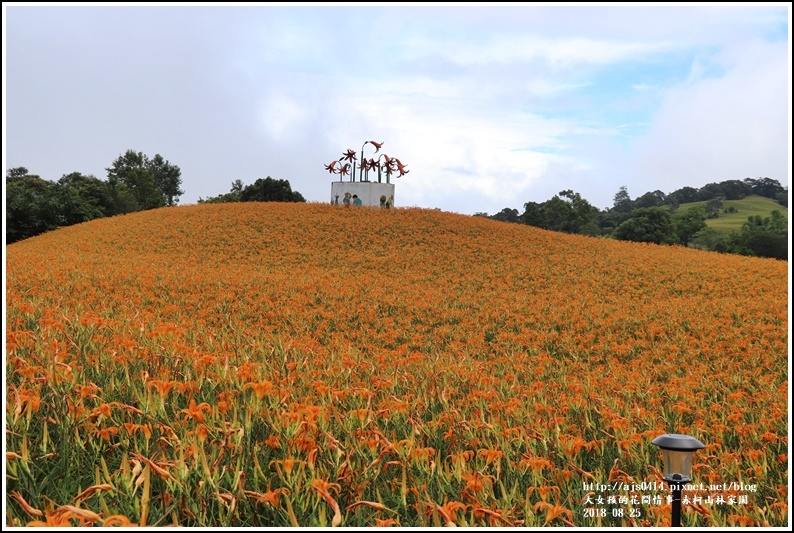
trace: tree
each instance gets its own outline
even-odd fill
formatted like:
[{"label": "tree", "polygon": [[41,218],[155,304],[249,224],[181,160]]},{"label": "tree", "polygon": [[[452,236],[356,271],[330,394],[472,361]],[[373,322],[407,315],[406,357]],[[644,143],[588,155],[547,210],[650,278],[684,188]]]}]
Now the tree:
[{"label": "tree", "polygon": [[667,196],[667,203],[683,204],[697,201],[697,196],[698,190],[692,187],[687,186],[677,190],[671,193]]},{"label": "tree", "polygon": [[669,209],[663,207],[635,208],[630,218],[617,227],[613,235],[618,239],[639,242],[647,242],[661,244],[672,244],[676,242],[671,213]]},{"label": "tree", "polygon": [[244,187],[243,181],[238,179],[233,181],[230,192],[228,193],[205,199],[199,198],[198,203],[224,203],[241,202],[241,193]]},{"label": "tree", "polygon": [[732,232],[728,239],[727,246],[727,252],[754,256],[787,259],[788,255],[788,235],[786,218],[776,209],[770,216],[762,219],[759,215],[749,217],[739,232]]},{"label": "tree", "polygon": [[618,192],[614,195],[613,210],[617,212],[630,212],[634,207],[633,203],[631,199],[626,186],[625,185],[620,187]]},{"label": "tree", "polygon": [[556,231],[568,232],[569,227],[568,222],[571,217],[571,207],[569,203],[562,199],[559,195],[556,195],[542,204],[541,213],[545,229]]},{"label": "tree", "polygon": [[599,234],[598,217],[599,210],[572,190],[564,190],[547,201],[540,204],[529,202],[524,205],[525,209],[524,213],[518,218],[521,223],[554,231],[590,235],[595,235]]},{"label": "tree", "polygon": [[694,235],[702,229],[706,227],[706,214],[704,208],[700,207],[693,207],[682,213],[675,213],[672,217],[673,226],[675,234],[680,244],[687,246]]},{"label": "tree", "polygon": [[610,235],[614,230],[616,228],[625,221],[629,219],[631,215],[630,212],[621,212],[614,209],[609,209],[599,212],[598,219],[598,224],[601,235]]},{"label": "tree", "polygon": [[524,212],[520,216],[520,222],[527,225],[535,227],[545,228],[545,227],[541,210],[541,204],[531,201],[524,204]]},{"label": "tree", "polygon": [[755,179],[747,178],[743,182],[750,186],[751,194],[755,194],[769,198],[775,198],[778,193],[786,192],[786,190],[778,181],[767,177]]},{"label": "tree", "polygon": [[100,180],[92,175],[85,176],[78,172],[73,172],[62,177],[57,183],[55,189],[60,199],[61,215],[60,225],[66,226],[106,216],[113,211],[114,205],[112,193],[107,182]]},{"label": "tree", "polygon": [[517,209],[512,209],[507,207],[498,213],[490,217],[491,219],[500,221],[511,222],[515,223],[519,222],[519,214]]},{"label": "tree", "polygon": [[28,168],[22,167],[8,169],[6,179],[6,240],[8,244],[58,228],[61,208],[57,192],[53,183],[43,179],[37,175],[28,174]]},{"label": "tree", "polygon": [[572,233],[588,235],[596,235],[599,233],[598,226],[598,209],[592,205],[579,194],[571,190],[566,190],[559,193],[560,197],[566,200],[569,206],[569,218],[563,230]]},{"label": "tree", "polygon": [[723,205],[721,198],[711,198],[707,203],[705,207],[705,213],[707,218],[711,219],[718,218],[719,212]]},{"label": "tree", "polygon": [[181,184],[181,172],[179,168],[165,160],[157,153],[151,161],[144,153],[127,150],[125,154],[116,159],[108,170],[108,182],[112,190],[116,207],[115,211],[121,213],[155,208],[174,205],[183,192],[178,188]]},{"label": "tree", "polygon": [[653,192],[648,192],[638,198],[634,202],[634,207],[639,208],[656,207],[665,204],[666,196],[661,190],[657,190]]},{"label": "tree", "polygon": [[740,200],[748,195],[753,194],[752,189],[747,183],[740,180],[728,180],[720,183],[722,197],[723,195],[726,200]]},{"label": "tree", "polygon": [[253,184],[247,186],[241,191],[240,196],[241,201],[281,202],[305,202],[304,197],[297,191],[293,192],[288,180],[277,180],[268,176],[264,179],[260,178],[256,180]]},{"label": "tree", "polygon": [[719,252],[723,253],[727,251],[726,237],[715,229],[706,226],[695,234],[690,241],[694,247],[706,250]]},{"label": "tree", "polygon": [[149,163],[149,170],[153,172],[155,185],[161,193],[166,206],[172,206],[176,204],[179,198],[184,192],[179,188],[181,184],[181,171],[179,167],[170,163],[157,153]]},{"label": "tree", "polygon": [[291,186],[288,180],[276,180],[268,176],[266,179],[258,179],[251,185],[245,186],[241,180],[237,179],[232,182],[230,192],[214,197],[210,197],[206,199],[199,199],[198,203],[218,203],[262,201],[297,202],[305,202],[304,198],[298,191],[292,191]]}]

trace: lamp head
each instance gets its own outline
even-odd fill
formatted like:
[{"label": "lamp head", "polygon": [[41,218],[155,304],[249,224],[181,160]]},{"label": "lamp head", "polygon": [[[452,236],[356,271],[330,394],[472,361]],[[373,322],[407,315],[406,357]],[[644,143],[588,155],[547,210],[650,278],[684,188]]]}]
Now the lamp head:
[{"label": "lamp head", "polygon": [[686,482],[691,481],[691,471],[694,452],[699,449],[705,448],[704,444],[694,437],[678,434],[665,434],[653,439],[652,444],[656,445],[662,450],[664,463],[664,479],[667,481]]}]

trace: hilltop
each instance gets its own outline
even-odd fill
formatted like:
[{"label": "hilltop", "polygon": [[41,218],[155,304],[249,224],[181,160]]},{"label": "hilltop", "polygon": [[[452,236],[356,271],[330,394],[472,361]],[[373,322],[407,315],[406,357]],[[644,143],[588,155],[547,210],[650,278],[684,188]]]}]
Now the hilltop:
[{"label": "hilltop", "polygon": [[708,445],[697,457],[696,481],[731,484],[741,470],[743,483],[759,487],[747,505],[712,506],[708,514],[686,509],[688,526],[785,525],[787,500],[788,271],[786,262],[559,233],[477,217],[423,209],[344,208],[322,204],[250,202],[169,207],[91,221],[37,236],[6,246],[7,525],[69,522],[73,525],[290,526],[476,526],[670,526],[661,488],[659,501],[601,517],[586,515],[582,482],[660,481],[661,454],[650,442],[661,433],[686,433]]},{"label": "hilltop", "polygon": [[[788,220],[788,208],[772,199],[757,195],[751,195],[739,200],[723,200],[722,205],[717,218],[706,219],[707,226],[726,236],[733,231],[739,231],[748,218],[752,216],[769,217],[772,212],[777,210]],[[681,204],[678,209],[683,212],[692,207],[705,207],[709,201],[702,201]]]},{"label": "hilltop", "polygon": [[649,256],[669,258],[676,261],[747,264],[747,259],[733,258],[686,249],[593,238],[548,231],[528,226],[500,224],[492,220],[422,208],[378,209],[347,209],[321,204],[290,204],[254,202],[246,203],[177,206],[100,219],[58,229],[8,246],[9,259],[19,254],[57,255],[83,261],[88,259],[133,265],[143,261],[148,269],[160,264],[191,269],[226,267],[241,269],[248,266],[300,265],[305,268],[321,267],[341,275],[347,266],[351,275],[399,275],[407,268],[440,265],[468,265],[473,268],[513,262],[515,266],[532,264],[541,257],[544,264],[606,266],[604,254],[618,254],[628,260],[644,261]]}]

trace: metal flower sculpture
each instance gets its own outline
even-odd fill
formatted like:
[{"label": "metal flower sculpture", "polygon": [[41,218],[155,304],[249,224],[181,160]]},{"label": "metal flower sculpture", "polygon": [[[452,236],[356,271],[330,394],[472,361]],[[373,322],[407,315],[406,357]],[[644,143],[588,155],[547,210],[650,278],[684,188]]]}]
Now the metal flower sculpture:
[{"label": "metal flower sculpture", "polygon": [[[392,159],[390,159],[386,155],[386,160],[382,166],[383,169],[386,173],[386,183],[390,183],[390,177],[395,170],[394,166],[396,162]],[[380,180],[380,174],[379,176],[379,182]]]},{"label": "metal flower sculpture", "polygon": [[366,141],[362,144],[361,153],[361,163],[359,173],[359,181],[368,181],[368,173],[370,169],[368,164],[365,165],[366,160],[363,153],[366,144],[372,144],[375,148],[375,152],[376,154],[384,143],[385,142]]},{"label": "metal flower sculpture", "polygon": [[[349,149],[341,156],[340,161],[344,160],[349,161],[352,165],[352,180],[355,181],[356,159],[356,155],[354,150]],[[343,169],[347,170],[344,173],[340,173],[340,182],[342,175],[346,175],[350,169],[350,165],[347,163]]]},{"label": "metal flower sculpture", "polygon": [[361,163],[361,168],[364,169],[364,181],[369,181],[368,175],[370,170],[374,171],[378,165],[374,159],[370,158],[369,160],[364,159]]},{"label": "metal flower sculpture", "polygon": [[[383,152],[377,159],[371,158],[368,161],[364,156],[363,152],[366,145],[370,144],[375,147],[375,153],[377,154],[385,142],[365,141],[362,145],[360,156],[359,173],[359,181],[369,181],[369,172],[378,169],[378,182],[382,183],[382,172],[386,172],[386,183],[390,183],[390,177],[395,171],[399,171],[399,177],[403,176],[409,172],[398,158],[391,158]],[[356,166],[357,156],[354,150],[348,148],[339,159],[325,166],[325,170],[329,171],[332,174],[339,174],[341,182],[343,176],[350,175],[352,183],[356,181]],[[336,162],[346,161],[350,162],[336,167]]]},{"label": "metal flower sculpture", "polygon": [[401,175],[397,177],[401,177],[411,171],[405,169],[404,165],[401,163],[399,159],[395,158],[394,159],[395,163],[396,161],[397,168],[400,174]]}]

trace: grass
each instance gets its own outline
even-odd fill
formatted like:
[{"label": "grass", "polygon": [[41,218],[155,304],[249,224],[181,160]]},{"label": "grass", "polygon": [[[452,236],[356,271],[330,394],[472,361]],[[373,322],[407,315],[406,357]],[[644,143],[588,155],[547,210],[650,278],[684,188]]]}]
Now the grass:
[{"label": "grass", "polygon": [[[721,233],[726,235],[734,231],[738,232],[749,217],[758,215],[764,218],[770,216],[773,210],[778,210],[788,221],[788,209],[772,199],[756,195],[751,195],[739,200],[725,200],[717,218],[706,220],[707,226]],[[679,207],[679,212],[683,212],[692,207],[705,207],[708,202],[702,201],[682,204]],[[724,209],[732,207],[737,211],[732,213],[725,213]]]}]

